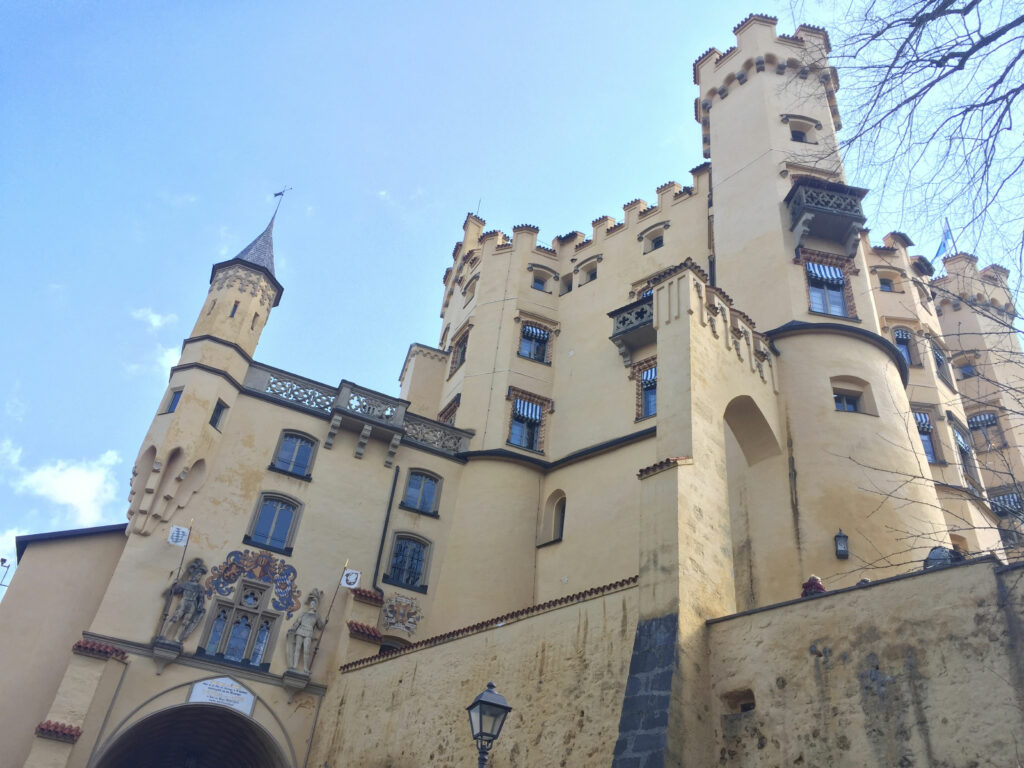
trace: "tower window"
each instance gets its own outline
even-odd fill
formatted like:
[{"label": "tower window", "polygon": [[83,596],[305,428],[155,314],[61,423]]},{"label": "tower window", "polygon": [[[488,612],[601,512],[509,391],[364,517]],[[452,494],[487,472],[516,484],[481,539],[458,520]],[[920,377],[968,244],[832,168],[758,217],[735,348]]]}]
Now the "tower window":
[{"label": "tower window", "polygon": [[250,330],[254,330],[259,317],[259,313],[254,313],[251,323]]},{"label": "tower window", "polygon": [[170,398],[165,413],[174,413],[180,401],[182,395],[183,389],[179,388],[179,389],[172,390]]},{"label": "tower window", "polygon": [[960,457],[965,477],[975,484],[979,482],[977,467],[973,451],[965,431],[955,424],[952,426],[954,437]]},{"label": "tower window", "polygon": [[894,292],[894,285],[891,279],[882,278],[879,280],[880,290],[883,292]]},{"label": "tower window", "polygon": [[426,540],[408,535],[400,534],[395,536],[388,572],[381,578],[385,582],[402,588],[425,593],[427,589],[427,579],[430,544]]},{"label": "tower window", "polygon": [[264,494],[260,498],[248,532],[243,538],[244,543],[249,544],[290,556],[292,552],[294,539],[301,513],[301,506],[296,502],[288,498],[276,495]]},{"label": "tower window", "polygon": [[951,389],[953,389],[953,385],[948,362],[944,352],[933,339],[931,343],[932,352],[936,368],[936,372],[939,378]]},{"label": "tower window", "polygon": [[917,355],[917,349],[914,340],[913,334],[909,329],[903,328],[897,328],[893,330],[893,341],[898,350],[908,365],[913,365],[920,366],[920,361]]},{"label": "tower window", "polygon": [[922,411],[914,411],[914,417],[922,443],[924,452],[929,462],[932,463],[938,462],[933,439],[933,428],[929,412]]},{"label": "tower window", "polygon": [[524,323],[522,327],[518,356],[544,363],[548,362],[548,351],[550,336],[550,332],[543,328],[530,324]]},{"label": "tower window", "polygon": [[532,283],[532,287],[537,290],[543,291],[547,291],[547,281],[544,276],[535,273]]},{"label": "tower window", "polygon": [[805,131],[795,129],[791,129],[791,140],[797,142],[803,143],[807,143],[807,135]]},{"label": "tower window", "polygon": [[529,450],[540,451],[542,444],[542,430],[544,406],[538,402],[520,396],[513,399],[508,444]]},{"label": "tower window", "polygon": [[239,302],[235,301],[230,312],[230,313],[229,317],[233,318],[236,314],[239,306]]},{"label": "tower window", "polygon": [[218,400],[212,412],[209,424],[216,429],[220,431],[228,406],[222,401]]},{"label": "tower window", "polygon": [[440,477],[418,470],[409,472],[405,494],[401,506],[404,508],[425,514],[437,516],[439,497]]},{"label": "tower window", "polygon": [[836,411],[855,412],[859,412],[859,396],[847,393],[834,392],[834,405]]},{"label": "tower window", "polygon": [[316,442],[310,438],[297,433],[286,432],[281,435],[273,461],[271,465],[271,469],[309,479],[312,462],[316,447]]},{"label": "tower window", "polygon": [[468,345],[468,331],[457,338],[453,343],[451,351],[451,359],[449,376],[465,363],[467,355]]},{"label": "tower window", "polygon": [[811,311],[841,317],[848,317],[845,296],[845,278],[841,269],[837,267],[813,262],[806,262],[806,268],[810,307]]},{"label": "tower window", "polygon": [[983,412],[969,416],[967,422],[972,434],[975,450],[982,451],[988,451],[1005,446],[1005,440],[998,422],[998,415],[994,412]]},{"label": "tower window", "polygon": [[640,420],[654,416],[657,412],[657,367],[654,357],[635,365],[631,377],[637,380],[637,408],[636,419]]}]

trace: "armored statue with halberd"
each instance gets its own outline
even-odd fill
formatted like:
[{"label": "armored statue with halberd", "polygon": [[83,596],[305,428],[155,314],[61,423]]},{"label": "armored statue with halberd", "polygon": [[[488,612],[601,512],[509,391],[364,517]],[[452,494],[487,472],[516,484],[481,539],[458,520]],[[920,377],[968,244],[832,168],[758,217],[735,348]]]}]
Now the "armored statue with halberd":
[{"label": "armored statue with halberd", "polygon": [[[181,596],[177,608],[165,621],[160,631],[159,637],[173,642],[181,643],[193,632],[200,622],[205,612],[205,591],[200,581],[207,570],[201,558],[195,558],[188,566],[186,575],[176,584],[163,594],[171,600],[176,596]],[[173,625],[177,625],[173,636],[167,636]]]},{"label": "armored statue with halberd", "polygon": [[[313,637],[315,632],[324,628],[326,624],[325,620],[317,612],[323,592],[315,587],[310,593],[307,599],[308,609],[298,617],[287,633],[286,646],[290,670],[299,670],[308,675],[312,664],[311,648]],[[301,660],[302,666],[299,666]]]}]

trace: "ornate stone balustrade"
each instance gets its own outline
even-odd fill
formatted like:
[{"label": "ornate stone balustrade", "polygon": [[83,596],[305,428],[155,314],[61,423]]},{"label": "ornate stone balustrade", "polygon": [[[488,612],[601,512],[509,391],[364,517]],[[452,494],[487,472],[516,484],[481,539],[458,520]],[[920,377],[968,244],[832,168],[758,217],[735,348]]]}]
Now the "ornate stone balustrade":
[{"label": "ornate stone balustrade", "polygon": [[352,415],[400,430],[404,422],[408,401],[390,397],[343,380],[336,400],[333,407],[344,415]]},{"label": "ornate stone balustrade", "polygon": [[405,440],[449,453],[458,453],[468,450],[471,434],[442,423],[409,413],[405,420]]},{"label": "ornate stone balustrade", "polygon": [[632,352],[640,347],[653,342],[655,338],[655,334],[653,326],[653,297],[649,296],[608,313],[613,321],[613,331],[610,339],[616,346],[623,359],[624,364],[628,366],[632,363]]},{"label": "ornate stone balustrade", "polygon": [[248,370],[243,386],[247,389],[265,395],[324,414],[330,414],[337,396],[337,390],[313,381],[254,363]]},{"label": "ornate stone balustrade", "polygon": [[799,244],[807,234],[842,244],[849,255],[855,247],[857,237],[866,220],[860,202],[866,191],[861,189],[822,181],[803,180],[798,182],[786,197],[791,219],[791,230],[795,232]]}]

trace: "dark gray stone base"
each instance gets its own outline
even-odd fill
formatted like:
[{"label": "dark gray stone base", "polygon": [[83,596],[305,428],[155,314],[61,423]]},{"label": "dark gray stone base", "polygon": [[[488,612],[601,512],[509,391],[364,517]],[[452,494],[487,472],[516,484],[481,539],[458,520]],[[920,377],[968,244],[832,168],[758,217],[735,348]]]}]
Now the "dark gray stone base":
[{"label": "dark gray stone base", "polygon": [[620,719],[618,739],[614,751],[613,768],[662,768],[664,764],[671,688],[675,666],[679,616],[671,614],[638,622]]}]

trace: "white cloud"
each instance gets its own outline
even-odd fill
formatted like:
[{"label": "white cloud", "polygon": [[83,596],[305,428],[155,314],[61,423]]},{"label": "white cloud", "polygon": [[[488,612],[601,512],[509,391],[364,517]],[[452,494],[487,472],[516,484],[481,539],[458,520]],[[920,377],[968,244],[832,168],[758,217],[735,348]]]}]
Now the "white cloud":
[{"label": "white cloud", "polygon": [[35,495],[54,503],[70,515],[71,522],[77,526],[91,526],[99,524],[104,518],[104,509],[116,498],[116,484],[113,469],[122,461],[116,451],[108,450],[93,460],[70,461],[60,460],[29,470],[20,466],[20,450],[13,447],[8,440],[3,442],[0,447],[15,455],[13,463],[19,475],[11,484],[17,493]]},{"label": "white cloud", "polygon": [[382,200],[389,200],[389,193],[385,190],[381,190],[377,192],[377,197]]},{"label": "white cloud", "polygon": [[[6,558],[9,564],[13,567],[16,559],[16,537],[30,533],[29,530],[16,526],[0,531],[0,557]],[[0,568],[0,579],[4,576],[4,569]],[[8,577],[14,574],[8,573]]]},{"label": "white cloud", "polygon": [[147,307],[132,311],[131,315],[134,319],[142,321],[148,324],[152,330],[157,330],[166,325],[174,323],[178,320],[177,316],[173,314],[162,315]]},{"label": "white cloud", "polygon": [[5,439],[0,442],[0,470],[7,469],[18,469],[20,464],[20,459],[22,451],[21,448],[14,446],[10,439]]},{"label": "white cloud", "polygon": [[180,358],[180,349],[177,347],[168,347],[158,346],[157,367],[161,372],[165,372],[177,364]]}]

